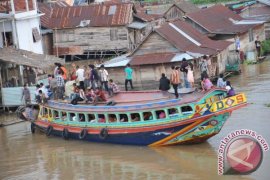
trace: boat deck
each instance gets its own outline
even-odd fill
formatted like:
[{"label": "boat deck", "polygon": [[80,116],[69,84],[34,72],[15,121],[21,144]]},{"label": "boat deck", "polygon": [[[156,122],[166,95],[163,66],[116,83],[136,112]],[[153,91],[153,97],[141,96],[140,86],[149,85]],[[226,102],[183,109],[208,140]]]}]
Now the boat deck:
[{"label": "boat deck", "polygon": [[[171,93],[167,92],[164,92],[156,90],[151,90],[153,91],[129,91],[127,92],[123,91],[111,97],[107,95],[107,101],[105,102],[101,102],[97,103],[97,106],[103,106],[107,104],[108,102],[112,101],[116,103],[115,106],[120,105],[132,105],[139,104],[152,103],[170,100],[175,99],[175,95]],[[184,93],[181,93],[178,99],[183,103],[186,103],[196,101],[205,95],[206,92],[202,92],[191,90],[193,91],[187,90],[180,90]],[[69,103],[70,103],[70,100],[53,100],[54,102]],[[86,101],[80,101],[82,102],[78,102],[78,104],[83,105],[92,105],[94,104],[88,103],[84,102]]]}]

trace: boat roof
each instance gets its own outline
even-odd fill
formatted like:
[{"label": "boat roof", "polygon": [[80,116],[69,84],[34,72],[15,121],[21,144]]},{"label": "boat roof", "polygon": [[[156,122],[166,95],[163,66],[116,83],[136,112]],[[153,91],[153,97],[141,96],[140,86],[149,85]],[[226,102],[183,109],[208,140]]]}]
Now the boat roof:
[{"label": "boat roof", "polygon": [[[205,92],[195,91],[191,93],[180,94],[180,98],[176,99],[174,94],[168,92],[164,92],[156,90],[146,91],[134,91],[120,92],[112,97],[108,98],[106,102],[96,104],[96,106],[92,104],[80,103],[76,105],[69,104],[71,102],[66,100],[62,101],[50,100],[46,106],[56,109],[70,111],[93,111],[97,112],[112,111],[134,111],[157,108],[161,108],[172,107],[178,105],[190,103],[198,101],[205,96],[216,90],[220,90],[225,91],[224,89],[219,89],[215,88],[209,91]],[[111,101],[115,102],[115,105],[111,106],[105,104]]]}]

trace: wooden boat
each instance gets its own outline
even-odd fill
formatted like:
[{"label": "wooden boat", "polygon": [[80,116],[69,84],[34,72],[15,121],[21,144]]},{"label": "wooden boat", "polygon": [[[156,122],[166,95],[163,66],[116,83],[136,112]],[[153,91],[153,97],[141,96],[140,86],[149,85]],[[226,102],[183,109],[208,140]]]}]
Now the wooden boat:
[{"label": "wooden boat", "polygon": [[187,144],[203,142],[219,132],[233,111],[247,105],[246,97],[243,92],[231,97],[226,97],[228,93],[223,89],[214,88],[207,92],[194,92],[189,94],[181,95],[181,99],[175,99],[172,94],[159,91],[145,91],[121,92],[108,100],[114,100],[114,105],[99,104],[95,106],[87,104],[80,104],[74,105],[64,102],[54,101],[50,101],[46,104],[40,104],[39,107],[37,118],[33,117],[33,109],[28,108],[21,114],[28,120],[32,120],[31,129],[33,133],[38,129],[50,136],[59,136],[65,139],[76,139],[97,142],[123,144],[138,145],[159,146],[179,144]]}]

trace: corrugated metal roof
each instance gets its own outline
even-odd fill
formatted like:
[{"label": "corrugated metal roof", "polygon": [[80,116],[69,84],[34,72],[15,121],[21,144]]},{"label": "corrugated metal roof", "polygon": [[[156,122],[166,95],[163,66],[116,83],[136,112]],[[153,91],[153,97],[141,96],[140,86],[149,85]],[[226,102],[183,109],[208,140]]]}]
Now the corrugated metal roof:
[{"label": "corrugated metal roof", "polygon": [[236,14],[223,5],[216,5],[209,8],[203,9],[197,12],[187,14],[186,16],[193,21],[198,24],[202,27],[206,29],[208,32],[218,34],[233,34],[242,33],[247,31],[251,28],[256,26],[259,24],[244,24],[246,25],[240,24],[234,24],[239,21],[244,20],[240,15]]},{"label": "corrugated metal roof", "polygon": [[190,13],[199,11],[201,9],[192,3],[184,0],[183,0],[179,2],[174,4],[165,12],[163,13],[165,14],[170,11],[170,9],[174,8],[172,7],[177,7],[181,11],[186,14],[186,13]]},{"label": "corrugated metal roof", "polygon": [[171,60],[171,62],[181,62],[183,59],[184,58],[187,60],[194,59],[194,57],[187,53],[177,53]]},{"label": "corrugated metal roof", "polygon": [[232,42],[222,41],[214,41],[210,39],[205,35],[204,35],[195,29],[189,24],[185,22],[180,20],[177,20],[170,23],[165,23],[159,28],[155,31],[168,41],[181,51],[183,52],[187,52],[198,53],[208,55],[212,55],[217,53],[217,51],[222,50],[228,47],[231,43]]},{"label": "corrugated metal roof", "polygon": [[0,62],[1,60],[3,61],[17,64],[21,65],[25,65],[31,67],[36,67],[40,68],[45,69],[52,65],[56,62],[63,64],[65,63],[64,59],[58,58],[54,56],[50,55],[37,54],[32,52],[23,50],[19,50],[12,48],[0,48]]},{"label": "corrugated metal roof", "polygon": [[249,12],[244,14],[244,17],[249,19],[264,20],[269,21],[270,19],[270,6],[263,6],[261,7],[250,7],[247,11]]},{"label": "corrugated metal roof", "polygon": [[125,66],[130,62],[131,58],[127,57],[128,55],[129,54],[125,54],[120,56],[119,56],[112,59],[104,63],[104,66],[107,67],[121,67]]},{"label": "corrugated metal roof", "polygon": [[157,53],[153,54],[149,54],[134,56],[130,62],[131,65],[138,65],[155,64],[167,63],[171,62],[171,61],[175,55],[175,53]]},{"label": "corrugated metal roof", "polygon": [[42,26],[49,28],[54,29],[74,28],[80,25],[82,21],[86,20],[90,20],[90,24],[86,26],[95,27],[100,27],[117,26],[126,25],[132,22],[133,4],[129,3],[123,3],[119,4],[98,4],[86,6],[60,7],[53,7],[48,13],[48,7],[45,11],[45,16],[42,16],[41,19]]}]

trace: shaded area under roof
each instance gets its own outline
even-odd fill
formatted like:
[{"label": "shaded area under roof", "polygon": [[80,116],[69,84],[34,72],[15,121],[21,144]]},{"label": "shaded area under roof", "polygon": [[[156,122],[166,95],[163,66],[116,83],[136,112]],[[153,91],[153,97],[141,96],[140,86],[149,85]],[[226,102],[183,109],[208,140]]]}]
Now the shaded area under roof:
[{"label": "shaded area under roof", "polygon": [[54,56],[48,55],[38,54],[28,51],[22,50],[18,50],[13,48],[7,47],[9,48],[0,48],[0,61],[2,61],[16,64],[21,65],[25,65],[30,67],[34,67],[38,68],[45,69],[52,65],[56,62],[63,64],[65,63],[64,59],[58,58]]}]

